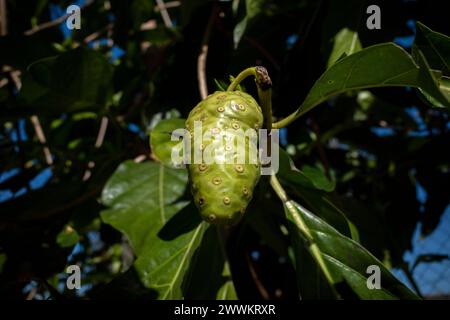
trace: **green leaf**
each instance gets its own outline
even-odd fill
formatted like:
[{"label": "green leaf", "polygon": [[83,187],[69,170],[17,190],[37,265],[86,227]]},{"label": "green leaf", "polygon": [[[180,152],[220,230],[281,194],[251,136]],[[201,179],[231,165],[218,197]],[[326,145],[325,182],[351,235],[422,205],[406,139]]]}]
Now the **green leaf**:
[{"label": "green leaf", "polygon": [[362,48],[358,35],[358,33],[347,28],[343,28],[343,29],[339,31],[336,35],[334,39],[334,45],[327,64],[327,69],[331,66],[343,56],[348,56],[352,54],[361,50]]},{"label": "green leaf", "polygon": [[208,299],[224,299],[233,295],[234,287],[228,267],[228,263],[224,260],[223,249],[221,246],[223,239],[219,239],[219,230],[217,226],[211,225],[204,234],[201,244],[198,250],[192,259],[189,271],[187,285],[184,289],[185,295],[185,299],[203,300]]},{"label": "green leaf", "polygon": [[432,30],[421,23],[417,21],[417,31],[412,50],[413,57],[420,67],[425,67],[429,69],[435,69],[428,76],[435,85],[427,88],[418,88],[428,102],[437,107],[450,107],[450,87],[448,79],[441,74],[450,74],[450,37]]},{"label": "green leaf", "polygon": [[[421,72],[420,77],[424,85],[418,89],[424,94],[432,104],[433,106],[441,108],[448,107],[450,108],[450,101],[447,95],[442,92],[440,88],[439,79],[441,75],[437,79],[434,72]],[[418,63],[422,71],[423,70],[429,70],[430,68],[423,54],[419,51],[417,54]]]},{"label": "green leaf", "polygon": [[440,70],[446,73],[450,73],[450,37],[432,30],[420,22],[416,22],[416,35],[412,49],[412,54],[415,60],[418,61],[418,51],[422,52],[429,64],[431,68]]},{"label": "green leaf", "polygon": [[[309,176],[295,167],[287,152],[280,148],[280,167],[278,175],[282,183],[287,185],[293,188],[295,193],[312,209],[320,215],[326,221],[331,224],[342,233],[352,237],[352,239],[359,242],[359,233],[356,227],[346,214],[333,203],[322,190],[324,190],[323,187],[319,181],[312,181],[316,178],[318,173],[314,171],[315,175],[309,173]],[[322,177],[323,173],[318,176]]]},{"label": "green leaf", "polygon": [[246,16],[237,24],[236,25],[233,31],[233,38],[234,46],[235,50],[237,48],[242,37],[247,27],[248,19],[250,19]]},{"label": "green leaf", "polygon": [[447,100],[450,101],[450,78],[448,77],[443,77],[445,76],[441,77],[439,87],[442,93],[443,94],[444,94]]},{"label": "green leaf", "polygon": [[229,263],[225,262],[223,271],[222,275],[226,280],[226,281],[219,290],[216,297],[217,300],[238,300],[237,295],[233,281],[231,278],[231,273],[229,267]]},{"label": "green leaf", "polygon": [[66,225],[62,231],[57,235],[56,242],[57,242],[59,246],[64,248],[74,246],[79,240],[79,236],[76,230],[71,227],[72,226]]},{"label": "green leaf", "polygon": [[235,49],[238,47],[239,43],[245,32],[248,26],[252,24],[253,20],[254,19],[263,12],[263,8],[267,1],[268,0],[245,0],[245,4],[246,12],[245,17],[238,23],[236,25],[233,31],[233,40]]},{"label": "green leaf", "polygon": [[[346,237],[322,220],[292,200],[288,200],[285,204],[285,211],[288,219],[291,223],[290,228],[293,236],[307,240],[303,243],[311,248],[315,247],[318,249],[317,253],[321,256],[330,275],[332,280],[332,284],[337,292],[344,298],[348,295],[345,291],[349,289],[361,299],[418,299],[418,297],[392,275],[383,265],[380,261],[358,243]],[[367,271],[368,266],[379,266],[381,273],[381,289],[368,289],[367,284],[367,279],[370,275]],[[312,238],[305,237],[305,229]],[[297,267],[297,273],[302,272],[301,268]],[[296,250],[301,250],[301,248],[296,248]]]},{"label": "green leaf", "polygon": [[443,96],[437,88],[436,82],[425,60],[421,59],[418,67],[410,55],[400,47],[392,43],[383,43],[366,48],[350,56],[344,58],[338,61],[329,68],[315,83],[309,92],[306,98],[299,108],[292,114],[278,123],[275,123],[274,127],[282,127],[284,123],[288,123],[335,95],[351,90],[379,87],[401,86],[420,87],[444,105],[448,102]]},{"label": "green leaf", "polygon": [[329,180],[326,176],[324,172],[318,168],[306,165],[302,165],[302,171],[305,176],[310,180],[317,189],[322,190],[328,192],[332,192],[335,188],[335,181],[333,180]]},{"label": "green leaf", "polygon": [[178,170],[167,168],[160,164],[152,162],[146,162],[138,164],[131,161],[125,161],[119,167],[107,183],[102,193],[101,202],[109,208],[101,212],[101,216],[104,221],[125,234],[129,238],[137,259],[134,265],[145,287],[158,291],[158,299],[179,299],[183,297],[182,287],[191,259],[199,245],[206,227],[206,223],[201,223],[198,213],[193,205],[187,206],[188,202],[180,200],[185,191],[187,183],[187,172],[183,170]]},{"label": "green leaf", "polygon": [[219,91],[226,91],[228,84],[224,82],[226,81],[216,79],[215,77],[214,80],[216,86],[216,90]]},{"label": "green leaf", "polygon": [[168,119],[166,120],[162,120],[151,130],[150,135],[150,142],[152,153],[156,159],[165,165],[171,167],[175,168],[180,167],[172,160],[172,152],[177,150],[182,156],[182,151],[183,145],[182,140],[171,141],[172,131],[181,128],[185,128],[185,119]]},{"label": "green leaf", "polygon": [[23,80],[23,85],[19,97],[22,104],[36,112],[44,112],[54,114],[60,114],[64,112],[71,112],[89,108],[96,109],[104,108],[112,95],[112,68],[104,56],[97,52],[80,46],[79,48],[65,52],[58,56],[40,60],[32,64],[24,75]]}]

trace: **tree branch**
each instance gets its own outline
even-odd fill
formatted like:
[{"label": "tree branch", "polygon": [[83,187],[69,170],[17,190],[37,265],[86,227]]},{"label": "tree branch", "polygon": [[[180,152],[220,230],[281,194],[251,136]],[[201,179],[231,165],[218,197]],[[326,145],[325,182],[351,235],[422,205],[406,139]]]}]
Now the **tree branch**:
[{"label": "tree branch", "polygon": [[270,296],[267,290],[259,278],[259,277],[250,259],[248,254],[245,254],[245,256],[249,269],[251,276],[259,292],[264,300],[269,300]]},{"label": "tree branch", "polygon": [[168,28],[172,28],[173,26],[173,24],[169,14],[167,10],[167,6],[164,2],[163,0],[156,0],[157,6],[160,12],[165,25]]},{"label": "tree branch", "polygon": [[8,33],[7,26],[7,13],[6,0],[0,0],[0,36],[3,36],[7,34]]},{"label": "tree branch", "polygon": [[31,121],[37,137],[39,141],[42,145],[43,146],[43,150],[46,161],[46,162],[50,167],[53,163],[53,161],[51,153],[46,141],[46,139],[41,125],[39,119],[36,115],[32,115],[34,116],[31,116]]},{"label": "tree branch", "polygon": [[[54,20],[43,23],[32,28],[24,32],[25,35],[29,36],[37,32],[50,28],[57,26],[63,22],[68,18],[74,14],[72,13],[68,14],[66,14]],[[85,4],[81,8],[80,6],[80,10],[82,10],[91,5],[94,1],[92,0],[87,0]]]},{"label": "tree branch", "polygon": [[212,10],[207,26],[204,33],[201,46],[200,53],[197,60],[197,74],[199,86],[200,95],[202,100],[206,98],[208,94],[207,82],[206,73],[206,63],[209,45],[209,41],[211,33],[212,28],[219,8],[215,5]]}]

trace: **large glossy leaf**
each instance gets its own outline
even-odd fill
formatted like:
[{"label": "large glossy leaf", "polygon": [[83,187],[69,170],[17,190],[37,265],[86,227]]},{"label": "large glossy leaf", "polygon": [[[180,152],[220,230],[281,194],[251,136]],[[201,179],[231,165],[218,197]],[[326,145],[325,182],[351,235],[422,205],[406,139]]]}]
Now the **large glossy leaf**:
[{"label": "large glossy leaf", "polygon": [[303,165],[302,167],[302,171],[305,176],[310,180],[317,189],[329,192],[333,191],[335,188],[335,181],[328,178],[327,177],[323,171],[318,168],[307,165]]},{"label": "large glossy leaf", "polygon": [[221,248],[223,241],[220,237],[218,226],[210,226],[205,233],[199,248],[192,260],[189,270],[188,283],[184,290],[184,297],[187,299],[220,299],[222,300],[235,299],[236,295],[233,282],[231,276],[228,265],[224,258],[224,248]]},{"label": "large glossy leaf", "polygon": [[201,223],[194,206],[189,206],[187,201],[180,201],[180,196],[185,192],[187,181],[187,171],[167,168],[160,164],[152,162],[146,162],[138,164],[131,161],[127,161],[119,166],[106,185],[102,193],[101,202],[109,208],[101,212],[102,220],[128,236],[137,259],[134,264],[144,285],[158,292],[158,299],[179,299],[183,297],[183,282],[189,268],[190,261],[201,241],[206,227],[206,223]]},{"label": "large glossy leaf", "polygon": [[357,32],[344,27],[343,29],[338,32],[334,38],[334,43],[333,48],[328,61],[327,66],[328,68],[341,58],[341,57],[350,55],[361,50],[362,48]]},{"label": "large glossy leaf", "polygon": [[[291,222],[290,229],[294,237],[305,239],[305,232],[299,228],[299,224],[308,231],[312,238],[304,241],[293,241],[297,245],[302,242],[308,247],[316,246],[318,253],[322,258],[333,282],[332,285],[341,297],[352,296],[348,292],[349,288],[359,299],[417,299],[418,297],[399,281],[385,268],[381,262],[359,244],[351,239],[344,236],[331,226],[292,200],[288,200],[285,204],[285,210],[288,220]],[[376,266],[380,268],[381,274],[381,289],[368,289],[367,280],[370,274],[366,273],[369,266]],[[302,268],[297,268],[300,273]],[[296,248],[296,250],[301,250],[301,248]]]},{"label": "large glossy leaf", "polygon": [[20,94],[21,103],[35,112],[44,112],[54,114],[59,114],[89,108],[98,109],[105,107],[111,95],[112,89],[112,68],[104,56],[97,52],[83,47],[78,48],[64,53],[56,57],[52,57],[40,60],[30,65],[23,78],[23,85]]},{"label": "large glossy leaf", "polygon": [[237,300],[237,295],[235,287],[233,281],[231,277],[231,274],[229,266],[227,262],[225,262],[224,267],[222,274],[222,275],[226,280],[219,290],[216,296],[217,301],[218,300]]},{"label": "large glossy leaf", "polygon": [[[180,141],[171,141],[172,132],[177,129],[184,128],[185,126],[185,119],[167,119],[165,120],[161,120],[153,129],[150,133],[150,142],[152,153],[156,159],[167,166],[172,167],[177,167],[172,158],[172,153],[176,147],[181,146]],[[182,154],[182,148],[178,151]]]},{"label": "large glossy leaf", "polygon": [[[342,59],[333,64],[314,84],[304,101],[299,108],[284,121],[293,120],[335,95],[351,90],[378,87],[403,86],[418,87],[423,89],[444,105],[448,105],[448,101],[439,91],[434,77],[425,61],[420,60],[418,66],[414,61],[410,55],[400,47],[392,43],[383,43],[366,48],[356,53]],[[279,127],[276,122],[273,127]]]},{"label": "large glossy leaf", "polygon": [[[424,65],[435,70],[433,73],[433,79],[436,84],[437,88],[429,88],[429,90],[419,88],[424,97],[433,105],[439,107],[450,106],[450,87],[448,78],[441,74],[450,74],[450,37],[434,31],[417,21],[417,32],[412,49],[412,53],[413,57],[419,65]],[[440,95],[441,95],[445,98],[443,99]],[[441,98],[436,98],[437,96]]]},{"label": "large glossy leaf", "polygon": [[245,32],[247,27],[251,24],[256,17],[262,13],[265,5],[267,5],[268,0],[245,0],[245,4],[246,12],[244,17],[235,27],[233,33],[233,38],[235,49],[238,45]]},{"label": "large glossy leaf", "polygon": [[[447,88],[442,88],[445,90],[441,90],[441,86],[439,82],[442,76],[440,73],[437,77],[435,72],[420,72],[420,77],[422,85],[418,89],[425,95],[432,104],[434,106],[441,108],[447,107],[450,108],[450,101],[448,98],[448,93]],[[421,70],[429,70],[430,68],[428,62],[422,52],[418,51],[416,55],[417,62]]]},{"label": "large glossy leaf", "polygon": [[359,241],[359,234],[356,227],[343,211],[336,206],[322,190],[324,190],[321,181],[324,179],[321,175],[316,181],[317,175],[311,175],[307,176],[304,172],[296,168],[289,156],[283,149],[280,149],[280,169],[277,175],[284,184],[292,187],[297,196],[300,198],[323,219],[336,228],[342,233],[346,235],[351,236],[354,241]]},{"label": "large glossy leaf", "polygon": [[431,68],[439,70],[448,73],[450,72],[450,37],[432,30],[426,26],[419,22],[416,23],[417,30],[416,35],[412,49],[413,57],[417,60],[417,55],[420,50],[423,53]]}]

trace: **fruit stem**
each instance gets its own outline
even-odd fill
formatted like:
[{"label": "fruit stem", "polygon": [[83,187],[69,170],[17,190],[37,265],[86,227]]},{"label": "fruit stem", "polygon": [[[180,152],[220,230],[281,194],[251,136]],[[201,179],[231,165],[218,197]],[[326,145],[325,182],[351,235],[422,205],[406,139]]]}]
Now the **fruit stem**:
[{"label": "fruit stem", "polygon": [[234,91],[241,82],[248,77],[251,76],[255,77],[255,82],[257,86],[258,95],[259,99],[259,103],[262,109],[264,118],[264,127],[270,131],[272,127],[272,82],[268,74],[267,69],[261,66],[251,67],[244,70],[234,79],[227,89],[227,91]]},{"label": "fruit stem", "polygon": [[256,77],[256,69],[255,67],[251,67],[242,71],[232,82],[227,89],[227,91],[235,91],[237,86],[246,78],[250,76],[252,76]]},{"label": "fruit stem", "polygon": [[256,73],[255,80],[257,86],[259,101],[263,112],[264,122],[264,127],[268,129],[269,133],[272,128],[272,82],[269,76],[266,68],[259,66],[255,68]]}]

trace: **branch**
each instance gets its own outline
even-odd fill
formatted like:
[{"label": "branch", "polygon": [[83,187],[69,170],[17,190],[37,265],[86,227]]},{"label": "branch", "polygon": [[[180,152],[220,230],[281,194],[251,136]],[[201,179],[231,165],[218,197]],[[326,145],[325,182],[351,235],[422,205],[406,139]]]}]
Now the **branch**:
[{"label": "branch", "polygon": [[[106,132],[108,126],[109,120],[106,116],[102,116],[101,122],[99,130],[96,138],[95,147],[97,149],[101,147],[104,141],[104,139]],[[82,180],[84,181],[88,180],[91,176],[91,171],[95,166],[95,162],[93,161],[89,161],[88,163],[88,167],[85,171],[83,175]]]},{"label": "branch", "polygon": [[17,90],[20,91],[22,83],[20,78],[21,74],[21,72],[20,70],[16,70],[11,67],[7,65],[4,65],[2,71],[8,73],[9,76],[11,81],[13,82]]},{"label": "branch", "polygon": [[103,116],[101,120],[101,122],[98,134],[96,139],[95,146],[96,148],[100,148],[102,146],[106,132],[108,125],[108,118],[105,116]]},{"label": "branch", "polygon": [[32,115],[34,116],[31,116],[31,121],[37,137],[39,141],[43,146],[43,150],[46,161],[46,162],[50,167],[53,163],[53,161],[51,153],[49,148],[47,145],[46,139],[41,125],[39,119],[36,115]]},{"label": "branch", "polygon": [[197,74],[198,78],[200,95],[202,100],[206,98],[208,94],[206,74],[206,63],[209,45],[208,44],[210,37],[212,28],[218,11],[218,7],[214,6],[211,13],[202,41],[200,53],[197,60]]},{"label": "branch", "polygon": [[259,292],[264,300],[269,300],[270,298],[270,296],[267,290],[264,286],[259,277],[254,267],[253,266],[252,262],[250,259],[248,254],[245,254],[245,256],[249,269],[251,276]]},{"label": "branch", "polygon": [[7,26],[7,11],[6,0],[0,0],[0,36],[3,36],[7,34],[8,33]]},{"label": "branch", "polygon": [[147,155],[143,154],[139,155],[132,160],[136,163],[140,163],[146,159],[147,159]]},{"label": "branch", "polygon": [[113,25],[114,24],[110,23],[103,28],[102,29],[95,32],[85,37],[83,40],[84,43],[87,43],[96,39],[104,32],[106,31],[110,31],[113,27]]},{"label": "branch", "polygon": [[160,12],[165,25],[168,28],[172,28],[173,26],[173,25],[172,21],[167,10],[167,5],[162,1],[164,0],[156,0],[157,6]]},{"label": "branch", "polygon": [[[43,23],[32,28],[24,32],[25,35],[29,36],[37,32],[50,28],[57,26],[63,22],[68,18],[74,14],[75,13],[69,13],[71,14],[66,14],[54,20]],[[87,0],[85,4],[81,8],[80,6],[80,11],[91,5],[94,1],[92,0]]]},{"label": "branch", "polygon": [[[171,2],[164,3],[162,8],[168,9],[171,8],[177,7],[181,5],[181,2],[179,1],[169,1]],[[161,11],[160,7],[158,7],[156,8],[155,9],[156,12]]]}]

